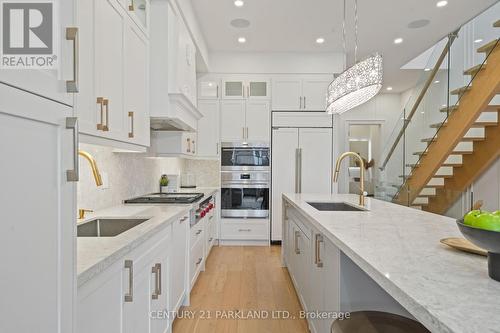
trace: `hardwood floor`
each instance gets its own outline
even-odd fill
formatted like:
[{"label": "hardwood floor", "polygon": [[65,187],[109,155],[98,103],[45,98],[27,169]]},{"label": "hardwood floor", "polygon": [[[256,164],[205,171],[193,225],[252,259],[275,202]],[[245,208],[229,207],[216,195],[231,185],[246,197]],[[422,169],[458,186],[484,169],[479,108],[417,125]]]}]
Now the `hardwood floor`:
[{"label": "hardwood floor", "polygon": [[[281,267],[280,254],[282,249],[278,246],[270,247],[214,247],[207,261],[206,271],[201,273],[191,293],[191,306],[182,308],[180,313],[186,317],[176,319],[173,326],[173,333],[209,333],[214,332],[235,333],[251,332],[296,333],[308,332],[307,323],[304,319],[298,318],[301,307],[287,269]],[[289,314],[291,318],[285,318]]]}]

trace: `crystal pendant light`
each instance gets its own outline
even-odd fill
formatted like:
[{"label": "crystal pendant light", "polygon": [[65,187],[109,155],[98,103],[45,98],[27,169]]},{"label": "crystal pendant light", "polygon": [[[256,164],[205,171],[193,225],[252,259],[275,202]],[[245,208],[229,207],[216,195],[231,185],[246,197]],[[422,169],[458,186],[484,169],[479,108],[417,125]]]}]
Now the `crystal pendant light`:
[{"label": "crystal pendant light", "polygon": [[[326,111],[331,114],[341,114],[349,110],[366,102],[375,96],[380,90],[382,86],[383,69],[382,66],[382,55],[375,54],[362,61],[357,62],[358,34],[358,29],[357,0],[355,0],[355,64],[339,75],[328,87],[327,100],[327,107]],[[344,0],[343,40],[344,51],[346,54],[345,20],[346,14],[346,1]]]}]

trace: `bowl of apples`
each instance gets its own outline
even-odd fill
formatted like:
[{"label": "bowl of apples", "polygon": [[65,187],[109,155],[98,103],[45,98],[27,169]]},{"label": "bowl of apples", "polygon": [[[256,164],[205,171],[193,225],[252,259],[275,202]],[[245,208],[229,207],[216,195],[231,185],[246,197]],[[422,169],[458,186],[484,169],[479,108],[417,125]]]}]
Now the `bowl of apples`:
[{"label": "bowl of apples", "polygon": [[466,214],[463,219],[457,220],[457,224],[464,237],[474,244],[488,251],[488,268],[489,276],[496,281],[500,281],[500,211],[492,212],[484,211],[479,209],[477,210],[473,210]]}]

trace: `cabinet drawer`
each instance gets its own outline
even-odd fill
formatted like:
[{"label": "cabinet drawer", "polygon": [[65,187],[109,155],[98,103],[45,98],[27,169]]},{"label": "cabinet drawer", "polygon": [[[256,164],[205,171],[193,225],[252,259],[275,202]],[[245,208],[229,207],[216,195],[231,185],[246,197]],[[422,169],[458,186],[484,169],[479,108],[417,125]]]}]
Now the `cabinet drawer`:
[{"label": "cabinet drawer", "polygon": [[266,240],[269,235],[268,225],[261,223],[242,222],[240,223],[221,223],[221,238],[227,240]]},{"label": "cabinet drawer", "polygon": [[203,266],[204,262],[203,254],[204,248],[204,243],[202,240],[198,240],[193,246],[191,249],[190,260],[190,275],[191,287],[193,286],[195,282],[197,277]]},{"label": "cabinet drawer", "polygon": [[190,246],[191,247],[199,240],[204,238],[205,234],[205,218],[201,220],[198,223],[190,228]]}]

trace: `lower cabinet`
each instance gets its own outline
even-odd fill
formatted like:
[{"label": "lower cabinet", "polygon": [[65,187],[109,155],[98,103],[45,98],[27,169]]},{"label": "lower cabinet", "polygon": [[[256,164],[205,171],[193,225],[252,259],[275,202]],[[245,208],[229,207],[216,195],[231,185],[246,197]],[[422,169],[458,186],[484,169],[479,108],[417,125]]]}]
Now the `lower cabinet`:
[{"label": "lower cabinet", "polygon": [[295,209],[285,206],[286,210],[284,246],[284,258],[299,298],[304,309],[310,315],[308,321],[311,332],[316,333],[324,333],[329,332],[335,316],[340,310],[340,250],[336,247],[321,233],[308,223],[307,219],[298,213]]},{"label": "lower cabinet", "polygon": [[170,264],[177,253],[172,248],[172,225],[161,231],[150,240],[141,245],[123,258],[84,284],[78,287],[77,296],[77,333],[108,333],[112,332],[121,333],[163,333],[169,331],[172,320],[166,315],[171,308],[170,299],[170,284],[171,275]]},{"label": "lower cabinet", "polygon": [[189,265],[190,289],[194,286],[199,274],[204,268],[205,249],[206,221],[207,217],[204,217],[191,227],[190,234],[190,260]]},{"label": "lower cabinet", "polygon": [[170,310],[177,311],[182,304],[185,297],[189,292],[188,278],[189,244],[189,213],[177,221],[173,223],[173,237],[172,242],[175,255],[172,255],[171,260],[170,302]]}]

